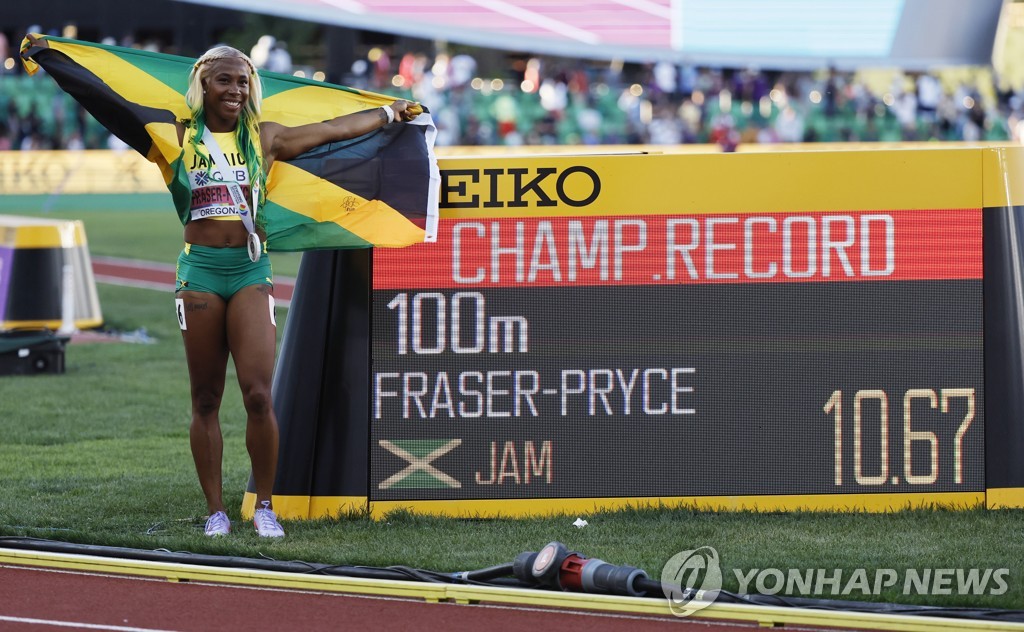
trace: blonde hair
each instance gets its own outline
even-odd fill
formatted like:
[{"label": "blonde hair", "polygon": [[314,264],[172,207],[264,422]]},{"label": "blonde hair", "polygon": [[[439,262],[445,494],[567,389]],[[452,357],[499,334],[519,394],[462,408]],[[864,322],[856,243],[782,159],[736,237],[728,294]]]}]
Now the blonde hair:
[{"label": "blonde hair", "polygon": [[246,103],[243,111],[258,119],[261,114],[262,90],[262,82],[251,59],[244,53],[230,46],[223,45],[212,48],[197,59],[190,72],[188,82],[188,88],[185,96],[186,104],[189,108],[194,118],[203,109],[203,79],[208,78],[210,62],[223,59],[239,58],[246,62],[250,72],[249,98]]},{"label": "blonde hair", "polygon": [[[200,155],[209,155],[206,151],[200,149],[199,144],[205,128],[204,96],[205,92],[203,81],[210,75],[211,62],[223,59],[239,58],[245,61],[250,71],[249,94],[239,118],[239,123],[236,127],[235,136],[237,146],[245,158],[251,184],[260,184],[260,198],[256,203],[258,208],[266,199],[266,175],[263,168],[264,163],[260,138],[259,125],[261,115],[262,89],[262,81],[251,59],[242,52],[232,47],[223,45],[212,48],[198,58],[189,73],[188,86],[185,96],[186,104],[191,113],[191,120],[188,126],[194,130],[191,141],[194,150]],[[263,228],[262,217],[257,214],[257,224]]]}]

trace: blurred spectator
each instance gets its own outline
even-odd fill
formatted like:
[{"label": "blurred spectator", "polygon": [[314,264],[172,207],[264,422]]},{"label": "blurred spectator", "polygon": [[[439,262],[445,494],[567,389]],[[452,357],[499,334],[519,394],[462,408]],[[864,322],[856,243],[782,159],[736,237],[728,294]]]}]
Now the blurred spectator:
[{"label": "blurred spectator", "polygon": [[[443,146],[458,145],[461,135],[461,130],[458,115],[454,108],[442,108],[432,111],[433,120],[437,129],[436,144]],[[431,103],[431,101],[423,101],[426,103]]]},{"label": "blurred spectator", "polygon": [[250,57],[257,68],[264,69],[272,72],[290,74],[293,66],[291,56],[287,49],[287,43],[278,40],[270,34],[261,36],[251,50]]},{"label": "blurred spectator", "polygon": [[85,149],[85,144],[80,133],[76,131],[69,135],[63,147],[68,150],[76,151]]},{"label": "blurred spectator", "polygon": [[115,135],[112,134],[107,137],[107,148],[111,150],[118,151],[124,151],[130,148],[127,144]]},{"label": "blurred spectator", "polygon": [[683,127],[682,122],[676,115],[675,111],[667,104],[656,107],[653,117],[648,126],[648,143],[656,145],[673,145],[683,143]]},{"label": "blurred spectator", "polygon": [[368,56],[371,66],[372,87],[377,90],[392,89],[392,79],[393,73],[391,67],[391,58],[388,52],[384,49],[374,47]]},{"label": "blurred spectator", "polygon": [[504,141],[503,144],[514,144],[508,141],[509,135],[517,133],[517,127],[519,118],[518,105],[511,95],[507,94],[501,94],[495,98],[491,110],[491,115],[496,120],[498,137]]},{"label": "blurred spectator", "polygon": [[266,68],[272,46],[276,43],[276,38],[268,34],[260,37],[257,42],[250,50],[250,58],[257,68]]},{"label": "blurred spectator", "polygon": [[540,105],[549,112],[556,112],[561,113],[566,109],[568,102],[568,87],[565,83],[554,78],[548,78],[543,80],[538,91],[540,99]]},{"label": "blurred spectator", "polygon": [[672,63],[665,61],[661,61],[656,63],[653,70],[654,82],[661,93],[672,96],[676,95],[678,86],[677,71],[676,67]]},{"label": "blurred spectator", "polygon": [[458,88],[466,86],[476,74],[477,67],[477,63],[473,57],[467,54],[458,54],[451,58],[448,64],[449,72],[448,79],[452,86]]},{"label": "blurred spectator", "polygon": [[892,108],[894,115],[902,128],[902,139],[906,141],[917,140],[917,109],[918,107],[916,95],[912,92],[902,90],[896,94]]},{"label": "blurred spectator", "polygon": [[916,77],[916,82],[918,117],[923,121],[930,123],[935,121],[939,104],[943,95],[941,85],[937,77],[926,73],[921,73]]},{"label": "blurred spectator", "polygon": [[804,140],[804,122],[802,117],[793,107],[786,105],[776,119],[774,127],[775,135],[779,142],[786,143],[797,143]]},{"label": "blurred spectator", "polygon": [[736,150],[740,141],[741,136],[735,126],[734,120],[731,114],[720,114],[713,122],[711,131],[709,135],[709,140],[718,145],[724,152],[732,152]]},{"label": "blurred spectator", "polygon": [[292,58],[287,48],[287,42],[283,41],[277,41],[270,51],[266,68],[273,72],[288,74],[292,72],[293,63]]},{"label": "blurred spectator", "polygon": [[595,145],[602,144],[603,114],[597,109],[592,98],[586,98],[584,104],[577,110],[577,124],[581,133],[581,144],[588,145]]},{"label": "blurred spectator", "polygon": [[2,63],[5,60],[10,56],[9,45],[8,39],[4,33],[0,31],[0,75],[4,74],[8,71]]},{"label": "blurred spectator", "polygon": [[[883,75],[824,68],[816,72],[701,67],[664,61],[644,65],[537,57],[509,59],[507,67],[495,67],[495,56],[484,56],[487,68],[468,52],[429,54],[419,50],[400,51],[377,46],[353,62],[347,81],[355,87],[416,99],[429,106],[438,129],[437,145],[659,144],[716,143],[729,152],[742,143],[931,140],[1020,140],[1024,132],[1024,95],[1020,89],[996,91],[991,73],[980,69],[906,73],[891,71]],[[73,102],[64,98],[43,79],[25,80],[18,65],[13,71],[0,74],[0,150],[52,148],[125,148]],[[251,49],[252,60],[262,69],[291,74],[294,63],[285,43],[268,34],[261,37]],[[136,42],[130,34],[119,44],[156,50],[153,40]],[[8,43],[0,33],[0,60]]]}]

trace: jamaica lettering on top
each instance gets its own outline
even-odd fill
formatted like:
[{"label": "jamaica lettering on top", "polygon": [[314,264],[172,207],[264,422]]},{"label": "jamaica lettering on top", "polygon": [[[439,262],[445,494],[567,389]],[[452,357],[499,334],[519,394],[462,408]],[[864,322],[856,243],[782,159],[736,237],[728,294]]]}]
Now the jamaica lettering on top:
[{"label": "jamaica lettering on top", "polygon": [[[191,165],[188,171],[205,170],[210,169],[210,163],[207,159],[207,157],[193,152]],[[225,153],[225,157],[230,167],[244,166],[246,163],[244,155],[239,152]],[[215,169],[222,166],[214,164]]]}]

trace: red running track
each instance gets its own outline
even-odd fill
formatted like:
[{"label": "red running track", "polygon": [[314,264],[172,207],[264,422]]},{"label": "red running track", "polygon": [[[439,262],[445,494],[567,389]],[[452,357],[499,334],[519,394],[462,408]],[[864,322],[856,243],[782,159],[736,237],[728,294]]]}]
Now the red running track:
[{"label": "red running track", "polygon": [[521,607],[435,603],[394,598],[342,595],[330,593],[186,582],[172,582],[158,579],[107,575],[19,566],[0,565],[0,630],[22,632],[52,630],[184,631],[247,632],[286,630],[318,631],[357,630],[381,631],[482,630],[489,632],[512,630],[607,632],[623,630],[671,630],[715,632],[753,631],[757,624],[716,623],[666,617],[544,610]]},{"label": "red running track", "polygon": [[[170,264],[106,257],[92,257],[92,266],[95,280],[98,282],[137,287],[173,292],[175,285],[175,266]],[[295,278],[278,276],[274,280],[274,294],[276,303],[283,307],[289,306],[294,290]]]}]

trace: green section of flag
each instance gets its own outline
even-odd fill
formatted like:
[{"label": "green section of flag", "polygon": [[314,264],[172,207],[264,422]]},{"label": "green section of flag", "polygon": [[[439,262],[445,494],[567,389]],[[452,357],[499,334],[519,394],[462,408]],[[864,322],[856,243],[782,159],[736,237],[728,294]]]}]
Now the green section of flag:
[{"label": "green section of flag", "polygon": [[269,200],[261,210],[265,215],[267,221],[268,241],[268,248],[275,251],[287,251],[291,252],[333,248],[367,248],[375,245],[334,223],[317,222],[303,215],[292,211]]}]

